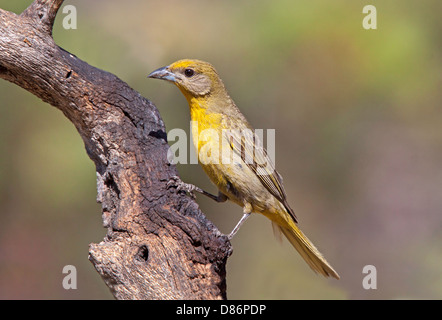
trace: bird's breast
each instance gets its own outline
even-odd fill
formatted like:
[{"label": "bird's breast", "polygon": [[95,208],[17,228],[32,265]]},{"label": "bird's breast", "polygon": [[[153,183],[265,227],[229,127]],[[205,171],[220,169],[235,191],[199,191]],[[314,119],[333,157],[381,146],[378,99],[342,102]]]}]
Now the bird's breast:
[{"label": "bird's breast", "polygon": [[201,148],[205,145],[215,146],[217,144],[221,141],[222,130],[221,126],[223,114],[211,112],[208,112],[206,107],[200,103],[194,103],[190,105],[191,117],[191,124],[193,140],[194,145],[198,153]]}]

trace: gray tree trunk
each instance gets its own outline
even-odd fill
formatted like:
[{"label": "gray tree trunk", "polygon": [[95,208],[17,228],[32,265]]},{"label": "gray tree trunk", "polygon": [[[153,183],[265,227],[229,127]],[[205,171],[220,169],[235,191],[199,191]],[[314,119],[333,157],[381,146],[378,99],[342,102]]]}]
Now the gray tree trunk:
[{"label": "gray tree trunk", "polygon": [[167,162],[168,147],[165,127],[158,111],[154,105],[114,75],[91,66],[56,45],[52,37],[52,25],[63,0],[35,0],[20,16],[0,9],[0,77],[18,85],[60,110],[76,127],[84,142],[87,153],[96,166],[98,191],[97,201],[102,204],[103,225],[107,230],[107,235],[101,243],[89,245],[89,259],[117,299],[226,299],[226,261],[232,251],[230,243],[204,215],[191,197],[166,189],[166,184],[172,176],[177,175],[176,168]]}]

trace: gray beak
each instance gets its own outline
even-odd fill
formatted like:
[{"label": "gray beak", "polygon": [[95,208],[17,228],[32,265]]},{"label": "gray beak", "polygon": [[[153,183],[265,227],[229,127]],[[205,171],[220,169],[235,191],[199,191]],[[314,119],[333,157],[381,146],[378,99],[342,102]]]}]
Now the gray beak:
[{"label": "gray beak", "polygon": [[148,77],[149,78],[161,79],[173,82],[177,81],[176,80],[175,75],[170,71],[168,66],[166,66],[158,69],[149,74]]}]

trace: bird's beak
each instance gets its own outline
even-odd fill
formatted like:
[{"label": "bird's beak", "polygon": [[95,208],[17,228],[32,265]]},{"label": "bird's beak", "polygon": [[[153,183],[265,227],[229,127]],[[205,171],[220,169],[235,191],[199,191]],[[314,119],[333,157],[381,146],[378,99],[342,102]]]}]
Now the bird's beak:
[{"label": "bird's beak", "polygon": [[149,78],[161,79],[173,82],[177,81],[176,80],[176,78],[174,74],[169,70],[169,66],[167,66],[158,69],[149,74],[148,77]]}]

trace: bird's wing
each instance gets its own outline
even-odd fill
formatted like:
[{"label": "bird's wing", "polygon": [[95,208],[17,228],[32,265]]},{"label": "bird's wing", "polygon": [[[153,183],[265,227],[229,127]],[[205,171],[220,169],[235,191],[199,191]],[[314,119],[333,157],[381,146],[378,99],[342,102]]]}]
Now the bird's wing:
[{"label": "bird's wing", "polygon": [[231,148],[236,156],[240,156],[242,160],[256,175],[268,191],[282,203],[296,223],[297,219],[293,210],[288,205],[281,175],[275,170],[275,167],[267,153],[266,149],[263,147],[259,138],[251,129],[233,129],[229,130],[223,130]]}]

